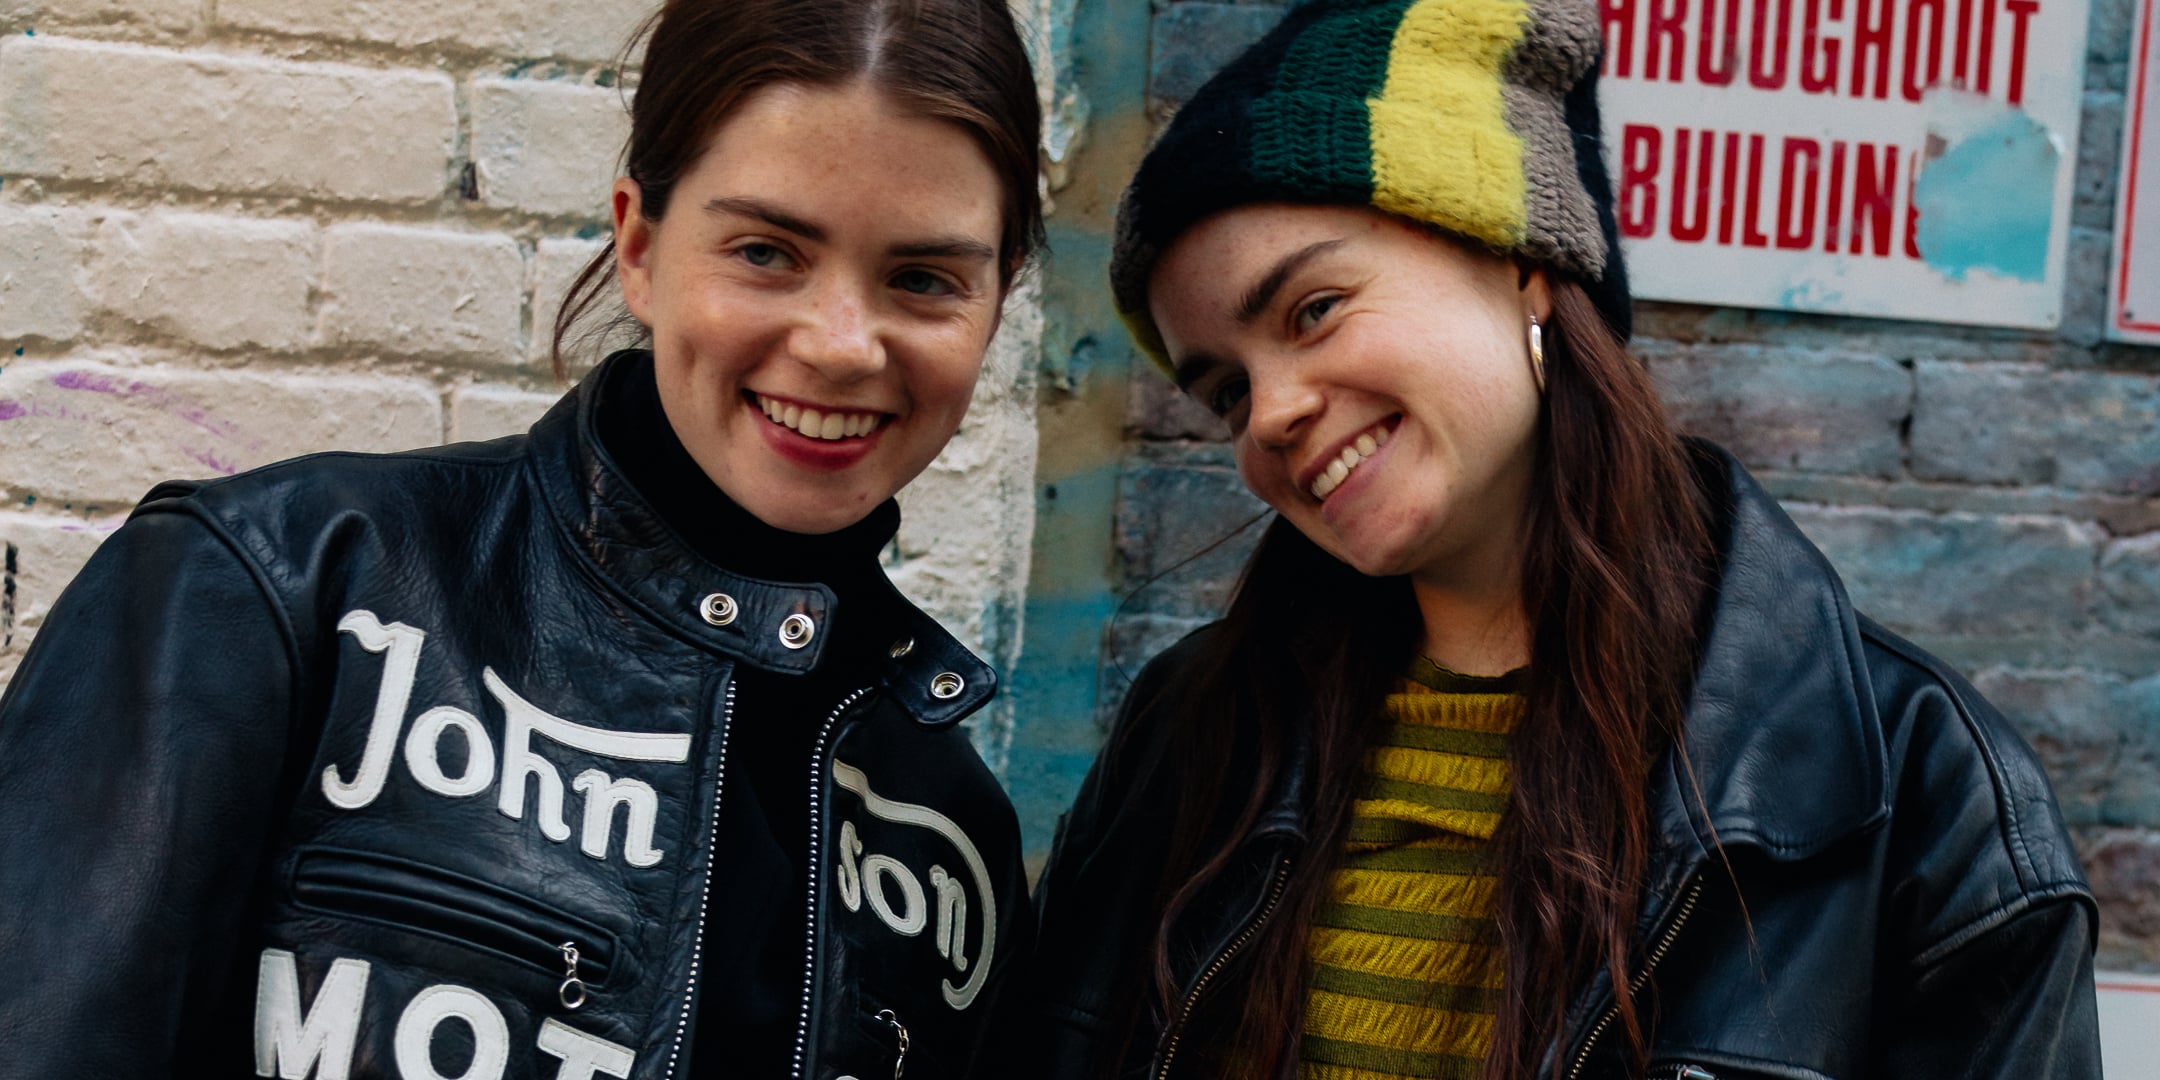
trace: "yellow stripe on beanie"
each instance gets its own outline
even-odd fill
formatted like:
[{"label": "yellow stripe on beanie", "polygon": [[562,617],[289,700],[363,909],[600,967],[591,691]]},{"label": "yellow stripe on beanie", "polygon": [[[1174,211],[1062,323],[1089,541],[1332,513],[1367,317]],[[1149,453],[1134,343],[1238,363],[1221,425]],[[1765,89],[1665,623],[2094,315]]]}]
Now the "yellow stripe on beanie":
[{"label": "yellow stripe on beanie", "polygon": [[1368,101],[1375,208],[1424,221],[1506,250],[1521,243],[1526,233],[1526,188],[1522,141],[1508,126],[1503,92],[1505,65],[1521,42],[1530,17],[1529,5],[1515,0],[1419,0],[1407,10],[1393,39],[1386,80],[1379,96]]}]

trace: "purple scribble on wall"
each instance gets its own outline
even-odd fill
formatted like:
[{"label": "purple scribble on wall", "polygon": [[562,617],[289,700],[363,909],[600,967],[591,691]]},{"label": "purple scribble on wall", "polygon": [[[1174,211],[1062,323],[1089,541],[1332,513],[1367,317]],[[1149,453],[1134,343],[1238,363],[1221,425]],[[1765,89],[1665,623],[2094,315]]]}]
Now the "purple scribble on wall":
[{"label": "purple scribble on wall", "polygon": [[240,471],[239,467],[218,458],[210,451],[184,447],[183,452],[192,459],[205,466],[227,476],[234,475]]},{"label": "purple scribble on wall", "polygon": [[30,412],[17,402],[9,399],[0,399],[0,421],[12,420],[26,415]]},{"label": "purple scribble on wall", "polygon": [[261,440],[250,437],[237,425],[214,417],[207,410],[164,389],[142,381],[125,381],[93,372],[69,371],[53,375],[51,384],[62,389],[98,393],[126,399],[136,399],[198,427],[222,439],[241,441],[251,448],[260,448]]}]

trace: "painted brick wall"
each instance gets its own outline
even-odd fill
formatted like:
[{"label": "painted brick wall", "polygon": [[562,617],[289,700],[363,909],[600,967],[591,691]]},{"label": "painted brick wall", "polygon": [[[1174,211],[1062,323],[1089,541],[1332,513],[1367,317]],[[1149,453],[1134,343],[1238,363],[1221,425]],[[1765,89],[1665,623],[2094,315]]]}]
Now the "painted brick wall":
[{"label": "painted brick wall", "polygon": [[[2094,0],[2065,319],[2057,333],[2037,334],[1663,304],[1640,305],[1636,345],[1682,426],[1726,445],[1759,476],[1840,569],[1859,607],[1963,669],[2041,752],[2103,904],[2102,966],[2160,971],[2160,352],[2101,341],[2131,10],[2124,0]],[[1116,541],[1130,595],[1109,633],[1100,701],[1114,707],[1127,673],[1153,651],[1219,610],[1255,529],[1179,568],[1262,508],[1240,487],[1214,421],[1141,370],[1132,381]],[[1213,70],[1274,23],[1279,7],[1179,0],[1153,16],[1150,88],[1156,116],[1166,115]]]},{"label": "painted brick wall", "polygon": [[[0,0],[0,582],[0,684],[15,667],[59,590],[138,496],[163,477],[209,477],[320,449],[390,451],[521,431],[563,391],[546,362],[548,330],[567,284],[606,236],[607,191],[628,122],[613,60],[653,0],[377,0]],[[896,581],[998,665],[1014,660],[1033,518],[1035,344],[1042,322],[1033,287],[1016,294],[961,437],[904,499],[906,523],[891,554]],[[978,739],[999,768],[1012,730],[1009,704],[976,721]]]}]

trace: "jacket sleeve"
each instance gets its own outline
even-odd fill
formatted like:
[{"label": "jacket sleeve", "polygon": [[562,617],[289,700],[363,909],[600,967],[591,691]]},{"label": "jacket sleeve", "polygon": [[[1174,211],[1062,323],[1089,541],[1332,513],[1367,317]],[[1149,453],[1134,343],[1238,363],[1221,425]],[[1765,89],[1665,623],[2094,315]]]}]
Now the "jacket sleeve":
[{"label": "jacket sleeve", "polygon": [[[145,510],[107,540],[58,600],[0,702],[0,958],[0,1078],[177,1075],[190,1067],[186,1038],[202,1034],[227,995],[249,995],[233,957],[244,910],[274,812],[290,727],[293,660],[290,634],[245,561],[212,526],[186,512]],[[216,1031],[219,1044],[246,1040],[245,1030]]]},{"label": "jacket sleeve", "polygon": [[2092,952],[2095,912],[2083,896],[2044,901],[1972,936],[1948,954],[1916,971],[1905,986],[1889,990],[1879,1060],[1869,1073],[1878,1076],[1994,1078],[2099,1080],[2101,1069]]}]

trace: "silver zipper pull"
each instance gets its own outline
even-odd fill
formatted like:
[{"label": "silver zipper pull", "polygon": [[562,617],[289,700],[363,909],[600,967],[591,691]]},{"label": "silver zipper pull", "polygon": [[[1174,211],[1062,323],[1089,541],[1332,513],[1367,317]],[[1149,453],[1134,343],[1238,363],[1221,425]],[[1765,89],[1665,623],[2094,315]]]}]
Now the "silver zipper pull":
[{"label": "silver zipper pull", "polygon": [[1695,1065],[1681,1064],[1676,1066],[1673,1076],[1673,1080],[1717,1080],[1716,1074],[1708,1070]]},{"label": "silver zipper pull", "polygon": [[909,1048],[909,1032],[892,1010],[886,1009],[877,1013],[877,1018],[886,1022],[893,1028],[896,1034],[898,1053],[894,1063],[893,1080],[901,1080],[904,1073],[905,1061]]},{"label": "silver zipper pull", "polygon": [[586,988],[578,973],[580,954],[574,942],[566,942],[559,946],[566,966],[566,976],[559,988],[559,999],[564,1007],[573,1011],[581,1007],[587,999]]}]

